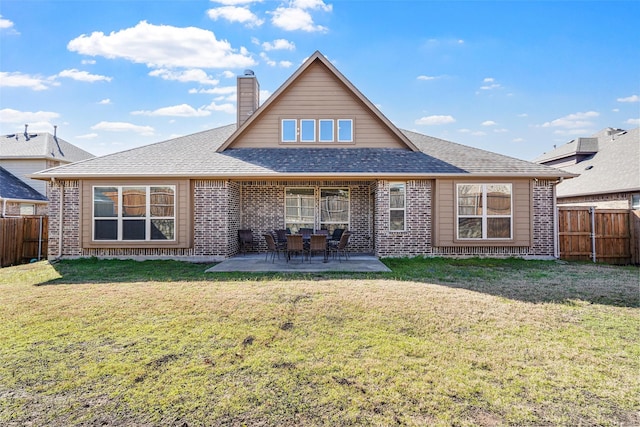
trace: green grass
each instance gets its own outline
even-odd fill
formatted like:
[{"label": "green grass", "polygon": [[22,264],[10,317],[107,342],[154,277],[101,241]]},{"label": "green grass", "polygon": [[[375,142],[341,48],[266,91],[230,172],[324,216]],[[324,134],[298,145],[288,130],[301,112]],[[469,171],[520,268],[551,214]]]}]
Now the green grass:
[{"label": "green grass", "polygon": [[516,260],[454,259],[384,259],[394,272],[382,274],[206,274],[204,265],[167,261],[149,262],[82,260],[32,264],[0,270],[0,425],[210,425],[640,425],[640,326],[638,268]]}]

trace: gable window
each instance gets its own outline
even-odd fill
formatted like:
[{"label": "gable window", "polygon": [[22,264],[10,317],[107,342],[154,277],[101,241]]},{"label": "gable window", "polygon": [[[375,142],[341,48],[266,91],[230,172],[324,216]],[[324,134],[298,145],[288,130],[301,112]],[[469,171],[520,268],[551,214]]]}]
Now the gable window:
[{"label": "gable window", "polygon": [[349,119],[340,119],[336,122],[338,122],[338,142],[353,142],[353,120]]},{"label": "gable window", "polygon": [[336,228],[348,229],[350,217],[349,188],[321,188],[307,187],[305,188],[286,188],[285,193],[285,226],[293,233],[298,233],[302,228],[317,229],[326,229],[330,234]]},{"label": "gable window", "polygon": [[132,241],[175,240],[175,186],[115,186],[111,187],[97,186],[93,188],[93,240],[108,241]]},{"label": "gable window", "polygon": [[284,142],[297,142],[297,121],[294,119],[282,119],[282,131],[281,140]]},{"label": "gable window", "polygon": [[350,143],[354,142],[354,138],[353,119],[281,119],[281,142],[286,143],[312,143],[316,142],[325,143],[335,142],[344,143]]},{"label": "gable window", "polygon": [[319,142],[334,142],[334,120],[322,119],[319,122]]},{"label": "gable window", "polygon": [[405,214],[406,198],[405,183],[391,183],[390,186],[389,214],[390,220],[389,226],[390,231],[405,231]]},{"label": "gable window", "polygon": [[485,239],[512,239],[512,184],[457,184],[457,239],[472,239],[476,240]]},{"label": "gable window", "polygon": [[311,119],[304,119],[300,121],[300,126],[301,130],[300,139],[301,142],[315,142],[316,126],[316,121]]}]

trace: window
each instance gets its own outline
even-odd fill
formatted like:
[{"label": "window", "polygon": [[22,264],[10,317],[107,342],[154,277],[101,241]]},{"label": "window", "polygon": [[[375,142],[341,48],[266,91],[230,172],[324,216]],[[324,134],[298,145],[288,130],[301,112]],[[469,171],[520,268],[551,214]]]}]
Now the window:
[{"label": "window", "polygon": [[390,183],[390,199],[389,203],[390,211],[390,231],[405,231],[405,207],[406,203],[405,190],[405,183]]},{"label": "window", "polygon": [[112,187],[93,187],[93,240],[134,241],[175,240],[175,186],[114,186]]},{"label": "window", "polygon": [[294,119],[283,119],[282,122],[282,138],[281,138],[283,142],[297,142],[297,121]]},{"label": "window", "polygon": [[21,203],[19,206],[20,211],[20,215],[35,215],[35,204],[31,204]]},{"label": "window", "polygon": [[640,195],[632,195],[631,208],[633,210],[640,210]]},{"label": "window", "polygon": [[316,190],[316,188],[286,188],[285,193],[285,227],[290,229],[292,233],[297,233],[302,228],[325,229],[332,233],[335,228],[349,229],[350,212],[349,189],[323,188]]},{"label": "window", "polygon": [[459,239],[510,239],[512,235],[512,184],[457,184],[457,235]]},{"label": "window", "polygon": [[319,122],[319,142],[334,142],[334,120],[322,119]]},{"label": "window", "polygon": [[349,119],[287,119],[281,119],[281,142],[286,143],[294,143],[298,142],[302,143],[317,142],[325,143],[337,141],[344,143],[350,143],[354,141],[353,119]]},{"label": "window", "polygon": [[338,122],[338,142],[353,142],[353,131],[352,127],[353,121],[350,119],[339,119]]},{"label": "window", "polygon": [[320,189],[320,228],[328,230],[332,233],[335,228],[348,229],[349,223],[349,211],[350,202],[348,189]]},{"label": "window", "polygon": [[301,133],[300,138],[301,142],[315,142],[315,130],[316,120],[305,119],[300,121]]}]

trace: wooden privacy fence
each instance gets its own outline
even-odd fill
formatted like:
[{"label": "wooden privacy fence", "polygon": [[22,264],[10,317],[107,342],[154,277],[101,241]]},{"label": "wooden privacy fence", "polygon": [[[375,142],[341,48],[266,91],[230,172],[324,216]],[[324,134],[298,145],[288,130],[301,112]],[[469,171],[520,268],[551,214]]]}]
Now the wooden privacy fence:
[{"label": "wooden privacy fence", "polygon": [[0,218],[0,267],[4,267],[28,262],[34,259],[43,259],[47,257],[48,241],[48,217],[28,216],[30,217],[23,217]]},{"label": "wooden privacy fence", "polygon": [[598,209],[587,207],[563,207],[558,207],[559,246],[561,259],[570,260],[587,260],[612,264],[624,264],[639,263],[638,254],[638,240],[640,236],[640,222],[637,215],[633,211],[618,209]]}]

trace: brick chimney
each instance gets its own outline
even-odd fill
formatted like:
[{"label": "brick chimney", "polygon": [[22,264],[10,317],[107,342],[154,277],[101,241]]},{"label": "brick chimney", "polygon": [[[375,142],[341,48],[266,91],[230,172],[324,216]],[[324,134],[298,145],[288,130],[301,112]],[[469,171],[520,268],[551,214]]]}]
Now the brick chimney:
[{"label": "brick chimney", "polygon": [[237,77],[237,126],[239,127],[256,111],[259,106],[259,84],[253,70],[245,70],[243,75]]}]

